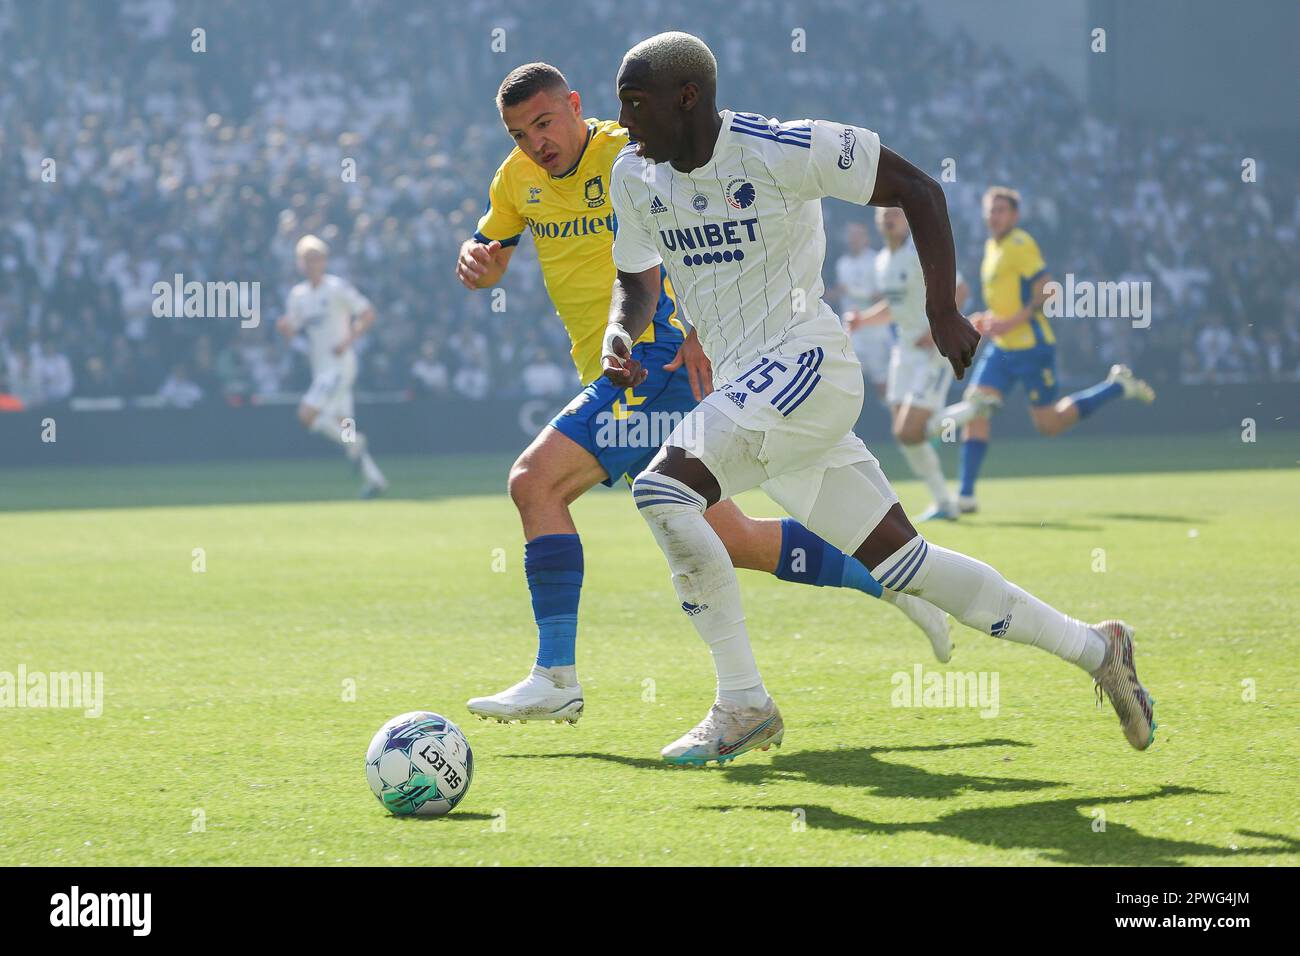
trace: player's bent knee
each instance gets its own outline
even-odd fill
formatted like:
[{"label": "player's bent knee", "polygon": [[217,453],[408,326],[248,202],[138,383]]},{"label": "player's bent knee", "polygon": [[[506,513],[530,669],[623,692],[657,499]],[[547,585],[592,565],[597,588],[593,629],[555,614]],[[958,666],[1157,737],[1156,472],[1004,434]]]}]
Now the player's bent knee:
[{"label": "player's bent knee", "polygon": [[298,409],[298,417],[300,422],[304,427],[309,429],[313,427],[320,414],[320,410],[311,406],[305,405],[300,405]]},{"label": "player's bent knee", "polygon": [[899,503],[894,503],[884,516],[854,553],[855,557],[870,569],[878,566],[914,539],[920,537]]},{"label": "player's bent knee", "polygon": [[903,425],[895,428],[894,437],[902,445],[917,445],[926,440],[926,433],[924,424],[919,425],[910,421]]},{"label": "player's bent knee", "polygon": [[1037,413],[1031,416],[1036,429],[1044,437],[1052,437],[1064,430],[1064,422],[1060,415],[1053,410],[1049,410],[1047,414]]},{"label": "player's bent knee", "polygon": [[543,484],[537,469],[531,466],[523,455],[512,465],[508,478],[508,492],[512,500],[518,508],[524,508],[531,504],[542,494]]}]

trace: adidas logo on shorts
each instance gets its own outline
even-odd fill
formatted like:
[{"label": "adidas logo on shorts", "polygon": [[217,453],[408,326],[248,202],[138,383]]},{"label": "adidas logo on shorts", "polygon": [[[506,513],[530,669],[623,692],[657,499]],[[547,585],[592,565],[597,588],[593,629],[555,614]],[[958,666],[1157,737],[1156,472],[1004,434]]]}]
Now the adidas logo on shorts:
[{"label": "adidas logo on shorts", "polygon": [[734,403],[740,408],[744,408],[747,393],[735,391],[728,391],[723,393]]}]

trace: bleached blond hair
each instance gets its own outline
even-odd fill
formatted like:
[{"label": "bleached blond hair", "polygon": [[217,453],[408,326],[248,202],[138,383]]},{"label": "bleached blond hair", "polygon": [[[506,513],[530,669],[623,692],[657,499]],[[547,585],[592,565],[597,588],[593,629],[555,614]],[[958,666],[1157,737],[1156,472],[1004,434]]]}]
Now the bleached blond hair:
[{"label": "bleached blond hair", "polygon": [[672,31],[658,34],[640,42],[625,53],[624,64],[634,60],[644,63],[654,75],[668,77],[677,82],[695,81],[706,86],[716,86],[717,62],[709,47],[698,37],[684,32]]},{"label": "bleached blond hair", "polygon": [[295,249],[296,258],[301,258],[310,253],[315,252],[327,256],[329,251],[328,245],[322,240],[314,235],[309,234],[302,237],[297,243]]}]

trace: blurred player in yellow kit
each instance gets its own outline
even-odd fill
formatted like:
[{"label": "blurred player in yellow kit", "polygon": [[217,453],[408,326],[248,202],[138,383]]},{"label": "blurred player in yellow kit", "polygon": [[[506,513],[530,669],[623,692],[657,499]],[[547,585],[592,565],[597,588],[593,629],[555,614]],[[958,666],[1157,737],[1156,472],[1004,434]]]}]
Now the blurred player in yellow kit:
[{"label": "blurred player in yellow kit", "polygon": [[[488,204],[473,236],[461,246],[455,274],[468,289],[485,289],[502,279],[524,230],[532,232],[547,291],[571,339],[571,353],[583,388],[520,455],[509,475],[509,491],[521,517],[525,538],[525,567],[538,631],[539,649],[532,672],[522,681],[497,694],[468,701],[471,713],[501,720],[577,720],[585,706],[576,670],[577,615],[584,563],[582,546],[568,506],[597,483],[609,484],[642,471],[672,429],[712,388],[712,371],[693,333],[688,335],[663,269],[654,316],[632,347],[631,360],[648,373],[643,383],[621,389],[602,376],[601,355],[615,273],[611,251],[617,225],[608,186],[615,157],[630,142],[627,131],[614,122],[583,118],[580,98],[557,68],[543,63],[530,63],[513,70],[500,85],[496,104],[515,147],[492,177]],[[847,556],[791,519],[750,519],[731,501],[721,501],[705,513],[736,566],[773,573],[781,579],[818,586],[850,587],[895,604],[925,632],[938,659],[946,662],[952,653],[948,618],[941,610],[910,596],[883,591],[858,560]]]},{"label": "blurred player in yellow kit", "polygon": [[1050,276],[1036,241],[1019,224],[1020,195],[1013,189],[994,185],[983,196],[983,212],[989,236],[985,244],[981,273],[985,310],[970,317],[971,324],[993,342],[986,345],[978,361],[965,400],[935,416],[936,423],[948,420],[967,425],[961,451],[959,508],[962,513],[976,512],[975,484],[988,447],[990,431],[989,415],[1001,404],[1003,395],[1020,383],[1026,387],[1033,424],[1042,435],[1054,436],[1068,429],[1112,399],[1121,397],[1149,403],[1155,399],[1152,388],[1123,365],[1113,365],[1106,379],[1096,385],[1058,400],[1055,335],[1042,309]]}]

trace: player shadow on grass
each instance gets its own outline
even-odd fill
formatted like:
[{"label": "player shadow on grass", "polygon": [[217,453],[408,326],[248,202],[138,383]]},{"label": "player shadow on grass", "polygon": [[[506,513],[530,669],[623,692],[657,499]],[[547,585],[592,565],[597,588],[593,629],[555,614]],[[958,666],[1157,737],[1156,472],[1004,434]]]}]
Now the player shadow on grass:
[{"label": "player shadow on grass", "polygon": [[[975,845],[1007,850],[1034,850],[1047,862],[1076,865],[1126,865],[1167,866],[1182,865],[1187,858],[1268,856],[1300,851],[1300,841],[1284,835],[1245,830],[1236,832],[1244,836],[1273,841],[1272,845],[1236,848],[1145,835],[1131,826],[1112,819],[1126,804],[1165,797],[1187,795],[1215,795],[1210,791],[1170,785],[1148,794],[1078,796],[1004,806],[958,810],[927,822],[881,823],[844,814],[825,806],[705,806],[699,808],[730,812],[744,809],[780,813],[785,820],[800,811],[808,828],[846,831],[885,836],[910,833],[921,833],[959,839]],[[1112,810],[1104,830],[1094,830],[1094,810]]]},{"label": "player shadow on grass", "polygon": [[1193,517],[1177,515],[1146,513],[1097,513],[1089,516],[1110,520],[1158,523],[1203,525],[1213,523],[1203,517]]},{"label": "player shadow on grass", "polygon": [[[728,781],[752,785],[786,781],[863,788],[876,797],[938,799],[949,798],[968,791],[997,793],[1041,790],[1065,785],[1056,781],[956,773],[937,773],[917,767],[880,760],[877,755],[894,753],[935,752],[986,747],[1029,747],[1027,743],[1006,739],[987,739],[962,743],[842,749],[785,753],[776,752],[770,762],[730,764],[713,772],[723,773]],[[510,755],[517,758],[555,759],[560,758],[601,760],[642,769],[679,771],[683,770],[661,760],[594,752],[539,755]]]},{"label": "player shadow on grass", "polygon": [[990,520],[979,521],[979,526],[1072,532],[1096,532],[1104,530],[1104,526],[1098,525],[1056,521],[1034,521]]},{"label": "player shadow on grass", "polygon": [[1032,745],[1019,741],[998,738],[959,743],[851,748],[815,751],[777,752],[769,763],[728,764],[723,771],[729,780],[754,785],[783,780],[834,786],[865,788],[871,796],[889,798],[946,799],[967,791],[999,793],[1041,790],[1064,785],[1057,781],[960,773],[938,773],[919,767],[879,759],[879,755],[918,752],[936,752],[989,747],[1027,747]]}]

